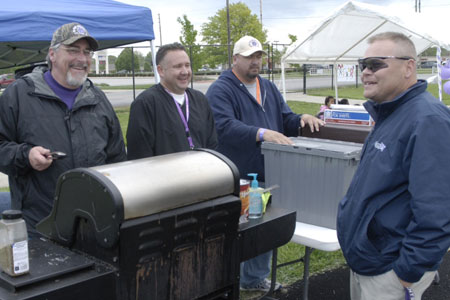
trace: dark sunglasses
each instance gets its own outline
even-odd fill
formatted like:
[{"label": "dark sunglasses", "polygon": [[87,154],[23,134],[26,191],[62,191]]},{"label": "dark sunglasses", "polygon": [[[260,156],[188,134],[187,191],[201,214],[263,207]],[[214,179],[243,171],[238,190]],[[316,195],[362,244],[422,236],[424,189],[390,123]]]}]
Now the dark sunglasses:
[{"label": "dark sunglasses", "polygon": [[390,65],[384,62],[385,59],[393,58],[394,59],[407,60],[411,60],[409,59],[415,60],[414,58],[406,56],[405,57],[387,56],[378,56],[374,57],[369,57],[361,59],[358,59],[358,64],[361,71],[362,72],[366,68],[373,72],[376,72],[381,69],[386,68]]}]

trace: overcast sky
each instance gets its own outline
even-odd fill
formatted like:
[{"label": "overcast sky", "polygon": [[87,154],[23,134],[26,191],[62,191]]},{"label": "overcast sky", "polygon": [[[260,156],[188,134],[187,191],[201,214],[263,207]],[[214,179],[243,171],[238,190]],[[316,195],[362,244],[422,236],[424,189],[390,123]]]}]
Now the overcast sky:
[{"label": "overcast sky", "polygon": [[[315,27],[322,20],[330,15],[339,7],[348,1],[344,0],[243,0],[239,1],[229,0],[229,4],[240,2],[245,3],[258,18],[260,18],[261,2],[262,6],[262,24],[268,31],[268,42],[289,43],[288,34],[301,35]],[[179,41],[181,27],[176,19],[185,13],[200,35],[202,24],[208,22],[208,18],[215,15],[218,11],[226,6],[226,0],[168,0],[164,1],[158,0],[118,0],[129,4],[149,7],[152,12],[156,45],[160,45],[160,29],[163,44]],[[422,14],[429,14],[436,15],[435,19],[444,18],[449,20],[446,28],[436,28],[436,30],[450,32],[450,0],[420,0]],[[415,6],[416,0],[362,0],[361,2],[386,7],[386,11],[406,14],[415,14]]]}]

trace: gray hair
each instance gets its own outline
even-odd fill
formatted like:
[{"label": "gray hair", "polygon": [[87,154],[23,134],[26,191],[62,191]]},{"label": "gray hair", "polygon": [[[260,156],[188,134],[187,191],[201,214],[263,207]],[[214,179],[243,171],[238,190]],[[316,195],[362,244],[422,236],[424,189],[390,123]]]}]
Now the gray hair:
[{"label": "gray hair", "polygon": [[53,69],[52,68],[52,63],[49,56],[50,49],[54,49],[52,50],[57,51],[59,48],[61,44],[57,44],[52,47],[51,45],[49,48],[49,50],[46,57],[46,60],[49,70]]}]

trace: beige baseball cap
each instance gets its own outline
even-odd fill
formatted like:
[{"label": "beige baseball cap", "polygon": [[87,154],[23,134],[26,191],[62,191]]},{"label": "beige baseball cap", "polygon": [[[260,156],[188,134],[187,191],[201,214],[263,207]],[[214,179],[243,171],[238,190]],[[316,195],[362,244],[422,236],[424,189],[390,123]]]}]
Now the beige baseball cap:
[{"label": "beige baseball cap", "polygon": [[260,51],[267,55],[267,54],[262,48],[262,46],[260,42],[255,38],[251,36],[244,36],[236,42],[234,46],[233,55],[234,55],[238,54],[246,57],[251,55],[256,52]]},{"label": "beige baseball cap", "polygon": [[70,45],[76,42],[81,39],[86,39],[88,42],[92,50],[97,50],[99,46],[96,39],[89,35],[88,31],[82,25],[78,23],[69,23],[63,25],[56,30],[53,35],[50,47],[52,47],[58,44]]}]

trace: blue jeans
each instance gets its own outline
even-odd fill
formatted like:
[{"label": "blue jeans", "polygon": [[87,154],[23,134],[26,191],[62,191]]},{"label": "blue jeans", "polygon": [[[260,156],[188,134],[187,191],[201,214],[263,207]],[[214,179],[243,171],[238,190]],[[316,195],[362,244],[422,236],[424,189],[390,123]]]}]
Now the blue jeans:
[{"label": "blue jeans", "polygon": [[240,285],[245,288],[250,288],[255,286],[269,276],[270,272],[271,259],[272,255],[272,250],[256,257],[241,263],[240,268]]},{"label": "blue jeans", "polygon": [[8,210],[11,209],[11,199],[10,192],[0,192],[0,217],[1,219],[1,214],[4,210]]}]

